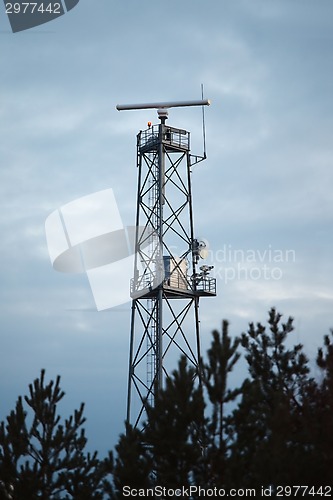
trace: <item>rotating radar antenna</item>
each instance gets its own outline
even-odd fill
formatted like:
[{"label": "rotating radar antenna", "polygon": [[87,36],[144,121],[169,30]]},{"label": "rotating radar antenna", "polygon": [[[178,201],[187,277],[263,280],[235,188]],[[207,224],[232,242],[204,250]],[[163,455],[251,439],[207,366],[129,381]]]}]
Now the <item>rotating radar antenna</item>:
[{"label": "rotating radar antenna", "polygon": [[182,101],[176,101],[151,103],[131,104],[119,104],[115,106],[118,111],[131,110],[154,109],[161,110],[168,110],[169,108],[180,107],[204,106],[210,105],[210,99],[200,99],[202,100]]},{"label": "rotating radar antenna", "polygon": [[205,250],[205,242],[195,239],[192,204],[191,167],[206,158],[204,137],[204,155],[190,154],[190,132],[167,125],[168,109],[178,107],[209,106],[210,100],[202,100],[161,102],[138,104],[118,104],[115,109],[122,111],[156,109],[160,123],[152,125],[149,121],[147,130],[141,130],[137,135],[137,164],[138,180],[136,214],[135,259],[131,289],[132,302],[127,403],[127,422],[136,427],[144,425],[147,419],[146,411],[147,405],[154,406],[158,392],[163,388],[166,379],[175,367],[180,356],[185,356],[194,369],[199,381],[201,372],[200,359],[199,302],[200,297],[214,297],[216,293],[216,280],[208,274],[213,266],[205,266],[197,269],[199,258],[205,258],[209,254]]}]

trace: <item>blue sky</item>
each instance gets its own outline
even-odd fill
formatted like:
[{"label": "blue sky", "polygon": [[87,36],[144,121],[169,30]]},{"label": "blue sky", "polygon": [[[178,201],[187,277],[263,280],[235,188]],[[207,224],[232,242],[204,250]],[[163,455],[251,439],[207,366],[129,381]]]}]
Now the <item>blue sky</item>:
[{"label": "blue sky", "polygon": [[[68,14],[38,28],[12,34],[2,4],[0,8],[0,101],[1,281],[0,420],[6,417],[19,394],[26,393],[28,385],[45,367],[50,378],[60,373],[66,396],[60,412],[65,416],[85,400],[89,446],[104,453],[114,445],[125,418],[130,311],[129,304],[107,312],[96,312],[86,276],[56,273],[50,264],[43,227],[48,214],[66,203],[99,190],[113,188],[125,226],[134,224],[136,200],[136,133],[150,121],[157,123],[155,110],[117,113],[116,103],[200,99],[200,83],[204,83],[206,96],[213,100],[206,113],[208,159],[194,168],[192,180],[196,232],[210,241],[210,261],[215,267],[219,296],[201,301],[202,348],[209,347],[211,329],[220,327],[222,318],[229,318],[232,335],[242,333],[250,321],[265,321],[270,306],[295,319],[294,342],[302,342],[311,360],[332,324],[333,294],[332,276],[333,168],[332,132],[333,128],[333,5],[331,0],[207,0],[147,1],[83,0]],[[168,123],[191,131],[193,154],[202,153],[200,109],[171,109]],[[286,259],[286,250],[292,251],[295,258]]]}]

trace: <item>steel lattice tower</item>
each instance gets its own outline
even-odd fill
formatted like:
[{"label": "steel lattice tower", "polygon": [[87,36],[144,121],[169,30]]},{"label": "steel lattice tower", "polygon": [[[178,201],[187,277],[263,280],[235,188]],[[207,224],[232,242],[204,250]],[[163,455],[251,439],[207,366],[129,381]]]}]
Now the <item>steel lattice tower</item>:
[{"label": "steel lattice tower", "polygon": [[206,157],[190,155],[190,133],[185,130],[166,125],[168,107],[210,104],[209,101],[189,101],[191,102],[117,106],[117,110],[132,109],[157,108],[160,122],[137,134],[137,156],[138,178],[134,276],[131,282],[132,304],[127,407],[127,421],[137,426],[144,421],[146,403],[153,405],[158,390],[163,387],[163,381],[176,366],[180,355],[184,355],[200,376],[200,369],[199,297],[216,295],[216,280],[208,276],[211,266],[197,267],[204,245],[195,238],[193,219],[191,184],[191,167]]}]

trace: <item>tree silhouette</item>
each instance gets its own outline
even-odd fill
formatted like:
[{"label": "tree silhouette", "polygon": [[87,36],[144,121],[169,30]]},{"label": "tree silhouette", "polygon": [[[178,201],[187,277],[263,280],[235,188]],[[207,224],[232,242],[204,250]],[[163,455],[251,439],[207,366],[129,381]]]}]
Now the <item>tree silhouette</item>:
[{"label": "tree silhouette", "polygon": [[141,431],[134,429],[128,424],[126,434],[122,435],[116,448],[117,454],[115,459],[114,478],[115,491],[114,498],[122,498],[122,489],[125,485],[135,489],[151,487],[155,485],[168,488],[175,488],[181,485],[185,487],[202,475],[203,462],[202,457],[203,443],[202,428],[204,420],[204,404],[201,388],[195,382],[195,372],[193,368],[188,366],[186,358],[181,357],[178,367],[167,380],[165,388],[159,391],[154,406],[147,407],[148,423]]},{"label": "tree silhouette", "polygon": [[116,449],[117,454],[114,462],[113,475],[114,488],[112,498],[123,498],[122,493],[122,489],[125,485],[136,489],[152,487],[152,463],[151,458],[147,452],[147,448],[142,438],[141,432],[128,424],[126,426],[126,433],[120,436]]},{"label": "tree silhouette", "polygon": [[[111,454],[101,461],[97,455],[84,452],[87,441],[83,427],[84,421],[84,404],[63,422],[58,414],[58,405],[64,396],[60,386],[60,376],[46,384],[44,370],[29,388],[29,396],[18,398],[15,409],[0,426],[0,499],[25,500],[43,499],[54,500],[58,498],[88,500],[123,498],[123,486],[142,489],[158,486],[175,489],[188,486],[236,488],[259,488],[274,485],[305,485],[320,489],[310,490],[308,496],[324,494],[323,486],[331,484],[333,465],[333,332],[324,337],[324,344],[318,351],[316,362],[321,376],[317,381],[311,375],[308,361],[301,344],[292,344],[293,318],[283,322],[281,315],[273,307],[269,312],[268,325],[250,323],[248,331],[239,337],[232,338],[229,333],[227,320],[222,323],[222,331],[213,330],[212,342],[205,359],[201,360],[200,377],[184,357],[180,359],[177,369],[166,379],[164,388],[158,391],[154,406],[147,406],[147,421],[143,429],[135,429],[128,424],[116,447],[114,461]],[[236,368],[242,351],[248,367],[248,377],[236,388],[230,387],[229,375]],[[108,478],[112,474],[112,484]]]},{"label": "tree silhouette", "polygon": [[312,434],[315,439],[315,460],[317,469],[320,469],[320,473],[322,480],[330,484],[331,482],[333,466],[333,421],[332,417],[333,413],[333,330],[331,330],[331,335],[324,336],[324,344],[323,348],[318,349],[317,361],[317,365],[320,369],[322,374],[322,380],[318,385],[318,389],[316,394],[317,410],[314,416],[312,411]]},{"label": "tree silhouette", "polygon": [[[193,367],[189,366],[185,357],[181,358],[178,367],[166,381],[164,389],[159,390],[154,406],[147,406],[147,423],[141,431],[128,426],[126,435],[122,435],[116,449],[118,455],[115,460],[114,481],[116,488],[116,498],[120,498],[123,486],[137,488],[157,485],[168,488],[188,487],[192,485],[203,486],[218,486],[221,482],[221,472],[225,467],[227,455],[227,441],[224,410],[226,404],[234,401],[239,393],[239,389],[229,390],[228,385],[228,377],[240,355],[237,351],[240,339],[232,340],[228,333],[228,324],[225,320],[222,327],[222,336],[217,330],[213,332],[213,339],[207,362],[202,364],[203,370],[199,379]],[[210,404],[205,415],[205,391]],[[135,462],[138,466],[136,472],[132,473]]]},{"label": "tree silhouette", "polygon": [[281,323],[281,315],[271,308],[268,321],[269,329],[260,324],[250,324],[248,332],[243,334],[241,342],[244,349],[250,377],[244,381],[242,388],[242,399],[231,417],[234,434],[234,441],[230,458],[230,466],[233,470],[232,479],[236,484],[240,465],[246,473],[238,483],[252,487],[259,487],[266,484],[290,484],[292,470],[298,480],[296,469],[298,465],[297,458],[304,450],[300,450],[300,422],[302,418],[302,401],[308,382],[309,366],[301,344],[287,348],[287,337],[293,330],[293,319],[289,318],[286,323]]},{"label": "tree silhouette", "polygon": [[[29,385],[29,395],[17,400],[16,407],[7,418],[6,422],[0,422],[0,498],[20,499],[42,499],[47,500],[59,498],[76,499],[102,499],[104,490],[107,486],[107,477],[111,470],[111,456],[103,460],[99,460],[96,452],[92,454],[84,452],[87,441],[83,427],[85,420],[83,415],[84,409],[84,404],[62,423],[61,418],[57,413],[58,405],[65,394],[60,387],[60,375],[56,379],[45,384],[45,371],[42,370],[39,378]],[[23,408],[25,401],[28,412]]]},{"label": "tree silhouette", "polygon": [[[281,315],[273,308],[269,311],[268,326],[251,323],[247,332],[233,339],[229,334],[227,321],[222,322],[222,332],[214,331],[211,345],[202,364],[201,384],[196,384],[193,371],[182,358],[178,368],[166,382],[165,388],[159,392],[155,406],[147,409],[148,423],[141,432],[132,429],[128,436],[124,435],[118,445],[116,463],[121,456],[121,477],[118,470],[114,469],[114,478],[118,489],[116,498],[120,498],[122,485],[128,484],[125,472],[133,470],[135,462],[139,464],[140,478],[136,477],[136,484],[160,485],[172,488],[193,485],[210,488],[214,486],[228,488],[255,488],[258,492],[262,486],[281,485],[305,485],[318,488],[318,494],[323,493],[322,486],[331,484],[333,461],[333,333],[324,337],[324,346],[318,350],[317,364],[321,371],[321,380],[316,380],[310,375],[309,363],[301,344],[292,342],[293,320],[290,316],[284,323]],[[248,368],[248,375],[239,388],[230,388],[228,378],[240,358],[242,349]]]},{"label": "tree silhouette", "polygon": [[200,469],[202,455],[203,437],[202,433],[204,421],[204,403],[200,385],[196,385],[194,368],[188,365],[186,358],[182,357],[179,362],[178,369],[173,372],[172,377],[168,378],[164,390],[159,391],[155,405],[147,409],[148,423],[144,432],[144,439],[152,459],[156,481],[159,485],[169,488],[175,488],[181,485],[188,487],[195,479]]},{"label": "tree silhouette", "polygon": [[225,483],[225,477],[227,473],[226,464],[228,457],[228,449],[229,445],[228,432],[228,419],[226,415],[226,405],[234,401],[240,393],[240,389],[238,388],[231,390],[228,386],[228,378],[230,374],[240,357],[238,348],[240,340],[237,336],[233,341],[228,332],[228,323],[225,319],[222,323],[222,335],[216,329],[212,333],[213,339],[210,347],[207,352],[207,361],[203,366],[203,383],[211,405],[211,412],[206,422],[207,428],[206,434],[208,438],[206,453],[207,470],[206,483],[212,486],[216,486],[221,485],[221,478]]}]

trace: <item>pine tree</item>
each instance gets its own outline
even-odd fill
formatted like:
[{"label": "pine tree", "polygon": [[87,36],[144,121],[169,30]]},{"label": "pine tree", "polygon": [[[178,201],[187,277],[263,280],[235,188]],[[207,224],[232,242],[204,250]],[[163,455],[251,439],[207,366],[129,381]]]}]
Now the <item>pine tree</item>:
[{"label": "pine tree", "polygon": [[[230,390],[228,386],[228,376],[239,359],[238,347],[240,339],[232,340],[228,333],[228,323],[224,320],[221,335],[216,329],[213,333],[212,345],[208,352],[208,361],[202,364],[202,372],[199,378],[194,368],[189,366],[185,357],[181,358],[178,367],[166,381],[164,388],[159,391],[153,406],[147,407],[147,422],[143,429],[139,431],[128,426],[126,434],[122,435],[116,449],[117,453],[114,471],[114,483],[118,499],[124,484],[136,488],[152,487],[156,484],[163,487],[172,488],[186,487],[193,485],[210,487],[221,485],[227,472],[226,463],[228,444],[226,425],[225,405],[235,400],[240,389]],[[209,403],[205,416],[205,406],[204,390],[207,391]]]},{"label": "pine tree", "polygon": [[147,421],[141,430],[127,426],[127,433],[122,435],[117,446],[113,479],[115,487],[115,493],[114,498],[121,498],[122,489],[125,485],[135,488],[144,488],[158,486],[169,488],[187,487],[192,484],[196,484],[202,478],[203,456],[203,445],[204,403],[201,386],[197,382],[196,374],[193,367],[188,366],[186,358],[182,357],[176,370],[167,379],[164,388],[159,390],[153,406],[147,406]]},{"label": "pine tree", "polygon": [[135,429],[128,422],[126,425],[126,433],[120,436],[116,449],[117,454],[114,463],[113,473],[114,493],[112,498],[123,498],[122,491],[124,486],[137,489],[148,488],[152,486],[152,460],[150,454],[144,441],[142,433],[136,428]]},{"label": "pine tree", "polygon": [[312,432],[315,437],[315,459],[317,466],[320,470],[320,475],[322,483],[330,484],[332,476],[333,464],[333,370],[333,330],[331,330],[331,335],[324,336],[324,346],[318,350],[317,361],[317,366],[321,369],[322,375],[322,379],[318,385],[318,389],[316,395],[316,410],[313,421]]},{"label": "pine tree", "polygon": [[[262,486],[278,485],[283,486],[299,485],[314,486],[321,493],[320,487],[331,483],[333,463],[333,335],[324,337],[324,346],[318,350],[317,365],[323,373],[320,382],[311,377],[308,360],[300,343],[292,344],[293,319],[282,322],[282,316],[274,308],[269,311],[268,326],[251,323],[247,332],[232,340],[228,332],[228,324],[225,320],[222,325],[222,334],[214,330],[212,342],[202,366],[201,385],[195,382],[195,371],[188,366],[185,357],[180,362],[178,368],[166,382],[164,389],[160,390],[154,406],[147,409],[148,420],[146,427],[140,432],[131,428],[127,435],[122,436],[118,446],[114,480],[119,498],[120,488],[127,480],[126,471],[134,478],[134,487],[159,485],[169,488],[192,485],[210,488],[214,486],[228,488],[256,488],[258,492]],[[239,388],[231,389],[228,380],[240,357],[240,345],[244,349],[248,370],[248,376]]]},{"label": "pine tree", "polygon": [[201,387],[197,382],[195,369],[188,365],[186,357],[181,357],[177,370],[174,370],[171,377],[167,378],[165,388],[159,391],[154,406],[149,408],[147,412],[148,418],[147,425],[144,432],[144,440],[152,457],[154,474],[159,485],[172,488],[186,487],[196,482],[196,476],[200,467],[202,455],[202,431],[204,420],[204,404]]},{"label": "pine tree", "polygon": [[77,499],[102,499],[104,488],[107,484],[107,476],[111,471],[111,456],[103,460],[99,460],[96,452],[92,454],[84,452],[87,441],[83,427],[85,420],[83,415],[84,409],[84,403],[63,424],[60,417],[57,413],[59,403],[65,395],[60,386],[60,375],[55,380],[45,384],[45,371],[42,369],[40,377],[29,386],[29,396],[24,397],[28,412],[24,409],[23,398],[19,397],[15,408],[7,418],[7,421],[0,424],[0,498],[8,498],[20,500],[24,498],[49,500],[58,498]]},{"label": "pine tree", "polygon": [[235,401],[240,392],[238,388],[231,390],[228,386],[228,378],[230,374],[240,357],[238,350],[240,340],[237,336],[233,341],[228,332],[228,323],[225,319],[222,323],[222,335],[216,330],[212,331],[213,338],[210,349],[207,352],[207,361],[204,365],[203,376],[204,386],[207,391],[210,403],[211,413],[207,421],[207,429],[206,434],[208,438],[206,453],[207,470],[206,479],[206,485],[215,486],[225,484],[227,473],[227,459],[229,442],[228,433],[228,419],[226,413],[226,405]]},{"label": "pine tree", "polygon": [[[302,472],[300,459],[305,452],[302,428],[303,412],[303,400],[310,382],[308,376],[309,372],[308,361],[300,344],[287,348],[288,335],[293,331],[293,319],[289,318],[286,323],[281,323],[281,316],[274,308],[269,311],[269,331],[261,324],[250,324],[248,332],[242,335],[241,343],[245,350],[250,377],[244,381],[242,388],[242,398],[232,417],[235,440],[232,449],[230,464],[234,485],[256,487],[267,484],[293,484],[298,484]],[[239,477],[239,469],[245,472]]]}]

